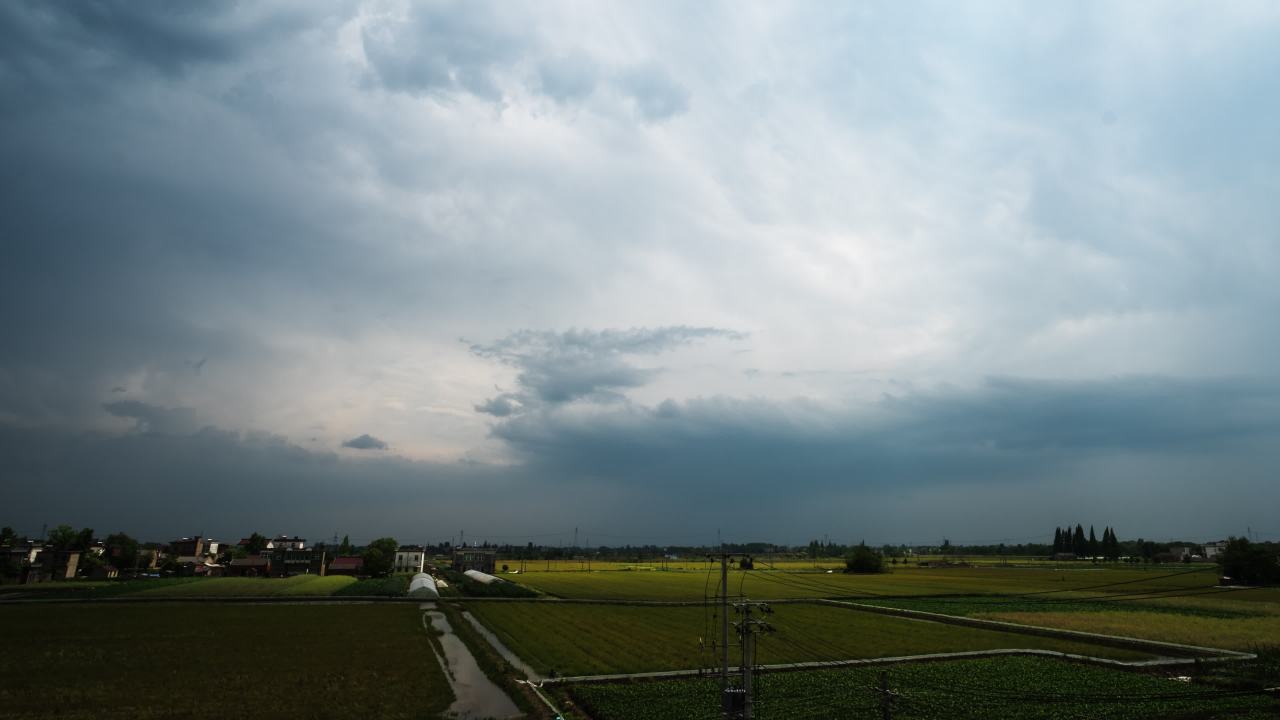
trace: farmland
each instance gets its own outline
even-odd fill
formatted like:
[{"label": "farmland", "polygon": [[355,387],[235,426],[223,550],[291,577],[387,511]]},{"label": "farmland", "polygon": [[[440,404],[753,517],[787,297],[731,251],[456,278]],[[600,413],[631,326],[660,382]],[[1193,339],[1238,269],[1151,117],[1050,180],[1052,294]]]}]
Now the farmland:
[{"label": "farmland", "polygon": [[314,596],[329,596],[356,582],[352,577],[338,576],[298,575],[290,578],[212,578],[181,584],[140,590],[134,595],[141,598],[152,597],[237,597]]},{"label": "farmland", "polygon": [[[509,647],[542,674],[580,675],[696,668],[711,664],[710,656],[699,653],[699,639],[711,640],[719,627],[705,608],[511,602],[507,603],[474,603],[469,609]],[[1151,657],[1139,652],[1077,642],[882,616],[848,609],[801,604],[778,605],[768,620],[777,630],[760,639],[758,660],[763,664],[878,657],[1003,648],[1032,648],[1129,660]]]},{"label": "farmland", "polygon": [[440,713],[451,703],[451,692],[420,623],[420,612],[412,605],[337,605],[311,606],[119,604],[0,605],[0,677],[0,714],[7,718],[157,718],[298,717],[331,718],[368,717],[408,718]]},{"label": "farmland", "polygon": [[[895,666],[886,671],[890,689],[897,693],[893,702],[893,718],[974,720],[996,718],[1140,720],[1155,717],[1188,718],[1196,717],[1273,718],[1278,707],[1273,699],[1172,682],[1167,679],[1038,658],[1011,657]],[[775,720],[868,719],[881,717],[881,697],[873,688],[879,684],[881,668],[856,668],[759,675],[756,705],[758,716]],[[719,716],[717,682],[714,678],[640,683],[577,686],[568,691],[573,701],[599,720],[713,720]]]},{"label": "farmland", "polygon": [[[855,575],[796,570],[775,570],[731,571],[729,590],[759,599],[810,597],[862,597],[976,594],[1081,593],[1096,595],[1147,593],[1184,593],[1211,589],[1218,580],[1212,567],[1137,570],[1090,565],[1075,569],[1059,569],[1048,565],[1030,568],[992,566],[955,568],[896,567],[892,572],[875,575]],[[547,594],[564,598],[699,601],[708,593],[715,594],[718,577],[713,568],[705,567],[700,571],[602,571],[584,572],[530,571],[515,577],[519,582]]]},{"label": "farmland", "polygon": [[[172,579],[60,583],[0,588],[0,596],[20,601],[0,606],[1,669],[26,689],[0,691],[0,716],[21,718],[94,717],[360,716],[433,717],[447,709],[451,697],[413,603],[329,605],[370,596],[402,597],[408,578],[402,575],[375,579],[334,577]],[[889,574],[858,576],[798,565],[729,573],[729,595],[776,601],[766,619],[775,629],[760,636],[756,661],[761,664],[878,658],[1000,649],[1036,649],[1124,661],[1150,659],[1144,651],[1082,640],[940,623],[795,600],[829,597],[855,603],[1240,650],[1280,644],[1280,589],[1218,589],[1212,566],[1143,568],[1040,563],[1022,566],[894,567]],[[531,570],[502,577],[539,593],[531,599],[471,599],[452,592],[445,602],[478,618],[504,644],[540,675],[567,676],[696,669],[714,664],[709,642],[718,636],[719,618],[703,600],[718,594],[718,571],[624,568],[578,572],[566,563],[558,570]],[[1192,713],[1197,698],[1168,694],[1206,690],[1161,678],[1037,658],[1009,657],[892,666],[890,672],[902,695],[894,718],[991,717],[1148,717],[1174,708]],[[866,692],[879,670],[864,667],[767,674],[760,680],[760,718],[878,717],[878,698]],[[714,685],[690,679],[603,685],[557,685],[560,699],[592,708],[594,720],[714,717]],[[193,649],[213,667],[205,679],[219,689],[197,707],[163,693],[114,691],[146,677],[144,688],[178,686],[183,652]],[[1267,717],[1259,698],[1222,696],[1211,706],[1235,717]],[[235,659],[268,664],[306,656],[261,688],[262,675],[236,667]],[[325,599],[325,605],[226,603],[251,598],[278,600]],[[82,668],[95,670],[68,690],[54,678]],[[107,603],[43,604],[39,599],[111,600]],[[505,663],[487,661],[490,674],[512,673]],[[58,696],[55,706],[38,705],[30,698]],[[1028,703],[1028,694],[1039,694],[1053,701]],[[1135,698],[1131,703],[1114,702],[1120,693]],[[965,683],[985,689],[974,695]],[[346,682],[346,694],[331,689]]]}]

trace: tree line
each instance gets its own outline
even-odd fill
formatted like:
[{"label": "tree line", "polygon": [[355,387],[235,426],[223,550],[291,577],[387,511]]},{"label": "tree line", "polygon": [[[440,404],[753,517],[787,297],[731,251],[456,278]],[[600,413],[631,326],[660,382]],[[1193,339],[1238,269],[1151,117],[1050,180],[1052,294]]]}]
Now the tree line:
[{"label": "tree line", "polygon": [[1114,560],[1119,558],[1123,552],[1114,530],[1110,527],[1106,527],[1101,540],[1097,539],[1094,527],[1090,527],[1086,538],[1082,524],[1077,524],[1073,531],[1070,526],[1055,528],[1053,547],[1053,554],[1072,554],[1079,558],[1090,557],[1102,557]]}]

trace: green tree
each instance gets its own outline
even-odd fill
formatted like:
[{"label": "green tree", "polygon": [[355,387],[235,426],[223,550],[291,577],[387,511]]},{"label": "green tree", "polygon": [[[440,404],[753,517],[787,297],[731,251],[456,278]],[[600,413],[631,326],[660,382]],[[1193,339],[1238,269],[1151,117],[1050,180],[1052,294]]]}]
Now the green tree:
[{"label": "green tree", "polygon": [[1099,544],[1095,532],[1094,527],[1091,525],[1087,542],[1086,549],[1087,555],[1091,558],[1096,557],[1099,553]]},{"label": "green tree", "polygon": [[121,531],[107,536],[104,542],[106,549],[105,554],[109,562],[118,569],[124,570],[136,567],[139,557],[139,542]]},{"label": "green tree", "polygon": [[1087,542],[1085,538],[1082,525],[1077,524],[1072,541],[1071,551],[1078,557],[1083,557],[1087,550]]},{"label": "green tree", "polygon": [[884,572],[883,557],[863,543],[859,543],[846,558],[846,573],[867,574]]},{"label": "green tree", "polygon": [[1234,584],[1261,585],[1280,584],[1280,556],[1275,547],[1252,543],[1246,538],[1229,538],[1227,546],[1220,555],[1218,561],[1222,568],[1222,574]]},{"label": "green tree", "polygon": [[95,569],[103,565],[104,561],[97,554],[90,552],[84,552],[79,559],[77,570],[79,575],[88,577],[92,575]]},{"label": "green tree", "polygon": [[256,532],[252,532],[244,549],[251,555],[257,555],[266,549],[268,539],[264,536]]},{"label": "green tree", "polygon": [[70,525],[62,524],[48,532],[48,541],[51,546],[58,550],[65,550],[71,548],[75,543],[77,536],[76,532]]},{"label": "green tree", "polygon": [[72,545],[72,549],[84,551],[93,546],[94,532],[93,528],[83,528],[77,535]]},{"label": "green tree", "polygon": [[16,537],[15,531],[10,526],[6,526],[0,529],[0,546],[6,546],[14,544]]},{"label": "green tree", "polygon": [[338,549],[338,555],[350,555],[354,551],[347,535],[344,535],[341,543]]},{"label": "green tree", "polygon": [[950,540],[944,537],[941,547],[941,553],[945,555],[952,553],[952,544]]},{"label": "green tree", "polygon": [[394,538],[380,538],[371,542],[366,548],[363,555],[365,572],[370,575],[383,575],[389,573],[393,565],[398,544]]}]

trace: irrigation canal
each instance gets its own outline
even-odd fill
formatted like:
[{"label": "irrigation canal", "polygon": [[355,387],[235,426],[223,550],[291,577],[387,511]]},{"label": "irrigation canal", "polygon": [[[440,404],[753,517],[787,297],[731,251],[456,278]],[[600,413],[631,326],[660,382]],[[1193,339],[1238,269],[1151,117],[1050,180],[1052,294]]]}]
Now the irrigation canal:
[{"label": "irrigation canal", "polygon": [[423,627],[430,623],[431,628],[442,633],[438,638],[445,657],[437,656],[453,691],[455,700],[448,710],[450,716],[462,720],[485,718],[518,718],[524,715],[506,693],[486,676],[465,644],[457,637],[445,615],[436,609],[434,603],[424,603],[420,606],[423,611]]}]

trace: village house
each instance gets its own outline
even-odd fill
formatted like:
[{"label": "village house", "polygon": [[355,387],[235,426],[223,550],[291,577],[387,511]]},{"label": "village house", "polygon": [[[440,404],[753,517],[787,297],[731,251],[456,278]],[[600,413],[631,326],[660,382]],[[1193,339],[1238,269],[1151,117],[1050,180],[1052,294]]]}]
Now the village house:
[{"label": "village house", "polygon": [[224,569],[224,575],[233,577],[268,577],[272,571],[271,558],[262,556],[251,556],[249,557],[233,559]]},{"label": "village house", "polygon": [[424,546],[416,545],[403,545],[398,548],[393,565],[393,572],[406,572],[419,573],[423,572],[426,555],[426,550]]},{"label": "village house", "polygon": [[185,537],[169,542],[169,555],[181,558],[196,557],[194,558],[216,557],[219,549],[219,543],[215,540],[198,536],[192,537]]},{"label": "village house", "polygon": [[[264,547],[259,554],[264,555],[268,555],[279,549],[306,550],[306,539],[296,536],[281,535],[276,537],[266,539]],[[251,538],[242,538],[236,545],[245,550],[251,543]]]},{"label": "village house", "polygon": [[491,549],[469,548],[456,548],[453,555],[452,570],[459,572],[465,572],[469,570],[475,570],[492,575],[495,571],[496,559],[496,550]]},{"label": "village house", "polygon": [[40,551],[26,569],[27,573],[25,582],[34,583],[74,579],[77,574],[81,552],[77,550],[57,550],[45,547]]},{"label": "village house", "polygon": [[363,571],[363,557],[359,556],[337,556],[328,567],[328,575],[348,575],[353,576],[360,575]]},{"label": "village house", "polygon": [[1207,543],[1203,547],[1203,554],[1205,559],[1210,560],[1215,560],[1220,554],[1226,550],[1228,542],[1226,540]]},{"label": "village house", "polygon": [[[271,575],[279,577],[310,574],[325,575],[325,562],[327,554],[324,550],[306,549],[296,547],[287,543],[278,545],[269,552],[271,563]],[[264,552],[263,558],[269,554]]]}]

